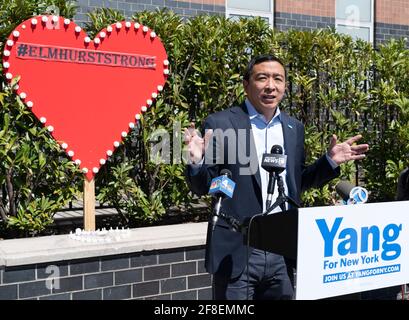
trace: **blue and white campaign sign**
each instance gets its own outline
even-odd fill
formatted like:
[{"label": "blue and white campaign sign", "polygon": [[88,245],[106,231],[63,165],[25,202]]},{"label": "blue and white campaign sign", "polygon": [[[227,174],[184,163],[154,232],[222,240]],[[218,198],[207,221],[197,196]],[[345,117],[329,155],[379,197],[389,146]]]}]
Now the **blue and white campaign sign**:
[{"label": "blue and white campaign sign", "polygon": [[299,210],[296,299],[316,299],[341,295],[409,283],[409,201],[374,203],[353,205],[306,208]]}]

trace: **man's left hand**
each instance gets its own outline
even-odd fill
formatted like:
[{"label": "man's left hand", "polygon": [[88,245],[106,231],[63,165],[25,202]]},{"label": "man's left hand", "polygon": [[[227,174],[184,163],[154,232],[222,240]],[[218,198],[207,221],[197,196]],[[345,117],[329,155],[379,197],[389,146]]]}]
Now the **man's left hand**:
[{"label": "man's left hand", "polygon": [[369,144],[357,144],[355,143],[363,137],[360,134],[350,138],[344,142],[340,143],[337,143],[337,136],[334,134],[331,139],[330,145],[328,150],[328,154],[331,159],[339,165],[343,163],[348,161],[361,160],[365,158],[365,152],[367,152],[369,148]]}]

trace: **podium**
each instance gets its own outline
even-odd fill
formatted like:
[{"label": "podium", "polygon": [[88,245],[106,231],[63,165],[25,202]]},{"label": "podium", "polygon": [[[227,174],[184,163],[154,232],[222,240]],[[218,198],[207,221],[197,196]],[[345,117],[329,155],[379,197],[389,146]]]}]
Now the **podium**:
[{"label": "podium", "polygon": [[246,231],[244,234],[245,243],[249,242],[250,246],[259,249],[279,254],[291,259],[297,259],[297,246],[298,224],[298,208],[286,211],[268,215],[256,215],[251,223],[250,228],[248,230],[249,219],[245,221]]},{"label": "podium", "polygon": [[269,215],[256,215],[249,224],[250,220],[246,220],[247,227],[244,232],[244,242],[252,247],[276,253],[297,261],[296,286],[296,299],[319,299],[393,286],[409,283],[409,201],[373,203],[343,206],[319,207],[295,209]]}]

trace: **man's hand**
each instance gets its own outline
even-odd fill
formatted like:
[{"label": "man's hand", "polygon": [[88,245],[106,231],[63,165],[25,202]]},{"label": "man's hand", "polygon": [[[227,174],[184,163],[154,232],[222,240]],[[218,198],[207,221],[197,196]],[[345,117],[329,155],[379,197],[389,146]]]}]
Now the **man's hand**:
[{"label": "man's hand", "polygon": [[189,155],[191,163],[194,164],[200,162],[203,158],[205,151],[209,144],[210,139],[213,133],[211,129],[206,131],[204,138],[201,138],[197,129],[195,129],[195,124],[192,122],[189,127],[190,128],[185,129],[184,134],[184,139],[185,143],[188,147]]},{"label": "man's hand", "polygon": [[358,145],[354,143],[361,139],[363,135],[357,135],[348,139],[344,142],[340,143],[337,143],[337,136],[334,134],[331,139],[330,145],[328,151],[329,157],[339,165],[345,162],[353,160],[360,160],[365,158],[365,152],[367,152],[369,148],[368,144],[360,144]]}]

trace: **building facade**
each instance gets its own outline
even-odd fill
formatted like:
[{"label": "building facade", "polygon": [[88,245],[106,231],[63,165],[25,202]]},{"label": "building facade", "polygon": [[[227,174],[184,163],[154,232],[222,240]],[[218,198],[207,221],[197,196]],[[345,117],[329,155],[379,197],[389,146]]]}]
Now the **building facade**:
[{"label": "building facade", "polygon": [[282,31],[290,29],[308,30],[331,27],[335,28],[338,32],[350,34],[354,38],[360,38],[370,42],[376,46],[392,38],[409,38],[409,1],[405,0],[259,0],[255,1],[241,0],[76,0],[79,8],[75,19],[79,22],[87,21],[86,13],[102,7],[117,9],[129,18],[134,12],[146,10],[154,11],[158,8],[167,8],[184,17],[189,17],[201,14],[218,15],[234,18],[242,16],[260,16],[269,21],[272,27]]}]

